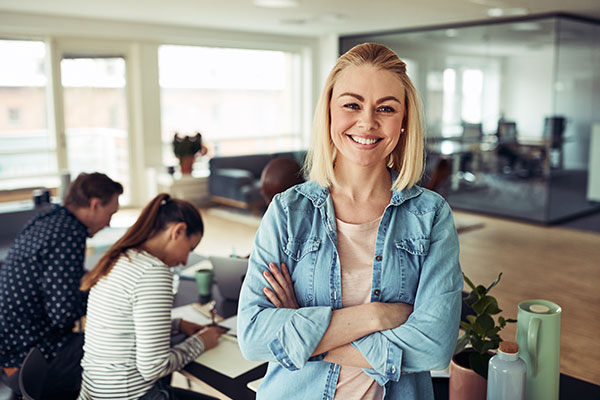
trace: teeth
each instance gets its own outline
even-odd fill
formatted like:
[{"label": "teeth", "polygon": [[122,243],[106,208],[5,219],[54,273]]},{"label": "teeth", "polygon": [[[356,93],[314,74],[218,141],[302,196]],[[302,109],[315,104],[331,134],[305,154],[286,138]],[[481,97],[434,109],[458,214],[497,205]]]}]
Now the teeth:
[{"label": "teeth", "polygon": [[378,141],[378,139],[370,139],[358,137],[351,136],[351,138],[356,142],[365,145],[369,145],[374,143]]}]

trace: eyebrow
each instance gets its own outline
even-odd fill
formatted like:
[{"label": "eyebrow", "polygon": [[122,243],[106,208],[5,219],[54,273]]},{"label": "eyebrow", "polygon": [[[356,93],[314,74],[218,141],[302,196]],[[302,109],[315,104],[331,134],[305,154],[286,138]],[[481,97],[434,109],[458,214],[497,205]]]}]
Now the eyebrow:
[{"label": "eyebrow", "polygon": [[[353,97],[362,102],[364,102],[364,98],[361,96],[357,94],[349,92],[344,92],[337,97],[339,98],[345,96],[349,96]],[[403,104],[394,96],[386,96],[377,100],[376,104],[379,104],[389,100],[398,102],[399,104]]]}]

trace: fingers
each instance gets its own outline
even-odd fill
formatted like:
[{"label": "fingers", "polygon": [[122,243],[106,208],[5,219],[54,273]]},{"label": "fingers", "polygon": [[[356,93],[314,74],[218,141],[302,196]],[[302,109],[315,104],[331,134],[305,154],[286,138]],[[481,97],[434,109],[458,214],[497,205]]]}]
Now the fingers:
[{"label": "fingers", "polygon": [[[275,278],[273,274],[268,271],[263,271],[263,275],[271,287],[273,291],[277,294],[277,296],[281,298],[286,295],[286,293],[280,284],[279,281]],[[276,266],[274,269],[277,270]],[[270,269],[273,270],[273,268]]]},{"label": "fingers", "polygon": [[264,287],[263,291],[268,300],[277,308],[283,308],[283,304],[279,299],[270,289]]},{"label": "fingers", "polygon": [[287,299],[292,299],[295,295],[293,291],[293,286],[289,272],[285,263],[281,263],[281,271],[274,263],[270,263],[269,266],[271,273],[277,281],[277,282],[283,290]]}]

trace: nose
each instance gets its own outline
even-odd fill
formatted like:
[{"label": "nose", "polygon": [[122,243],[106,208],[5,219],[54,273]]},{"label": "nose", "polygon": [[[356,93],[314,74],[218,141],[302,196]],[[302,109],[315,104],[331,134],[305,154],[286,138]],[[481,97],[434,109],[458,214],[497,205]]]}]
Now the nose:
[{"label": "nose", "polygon": [[378,124],[374,110],[364,109],[359,116],[358,127],[368,131],[377,128]]}]

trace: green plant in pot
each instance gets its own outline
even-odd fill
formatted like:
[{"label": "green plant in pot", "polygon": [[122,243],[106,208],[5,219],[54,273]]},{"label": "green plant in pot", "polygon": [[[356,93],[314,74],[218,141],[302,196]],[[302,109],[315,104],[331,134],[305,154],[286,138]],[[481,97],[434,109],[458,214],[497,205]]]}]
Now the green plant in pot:
[{"label": "green plant in pot", "polygon": [[[502,273],[500,273],[494,282],[491,283],[487,288],[482,285],[475,286],[467,276],[463,274],[464,280],[472,290],[464,300],[465,304],[471,308],[475,314],[466,315],[467,322],[461,320],[460,325],[464,331],[458,339],[454,354],[459,354],[465,350],[466,346],[470,343],[473,350],[469,355],[469,367],[484,378],[487,379],[488,363],[493,354],[489,351],[498,349],[499,344],[502,340],[499,333],[507,324],[517,322],[513,319],[506,319],[502,316],[497,316],[502,310],[499,308],[497,300],[489,294],[490,290],[499,283]],[[498,321],[493,320],[495,315]]]},{"label": "green plant in pot", "polygon": [[[487,382],[488,362],[493,355],[490,351],[497,349],[502,340],[499,333],[508,323],[517,322],[512,319],[506,319],[499,315],[502,311],[499,307],[496,299],[488,293],[499,283],[502,273],[500,273],[494,282],[487,287],[480,285],[475,286],[468,277],[463,274],[464,281],[471,288],[471,292],[464,298],[464,302],[470,314],[466,316],[466,321],[459,322],[463,332],[458,338],[450,370],[449,400],[476,400],[485,399],[486,395]],[[467,347],[470,343],[471,347]]]},{"label": "green plant in pot", "polygon": [[179,159],[182,173],[185,174],[191,174],[192,170],[192,166],[196,153],[203,151],[202,140],[202,135],[198,132],[195,136],[185,136],[181,137],[178,133],[175,133],[172,144],[175,156]]}]

